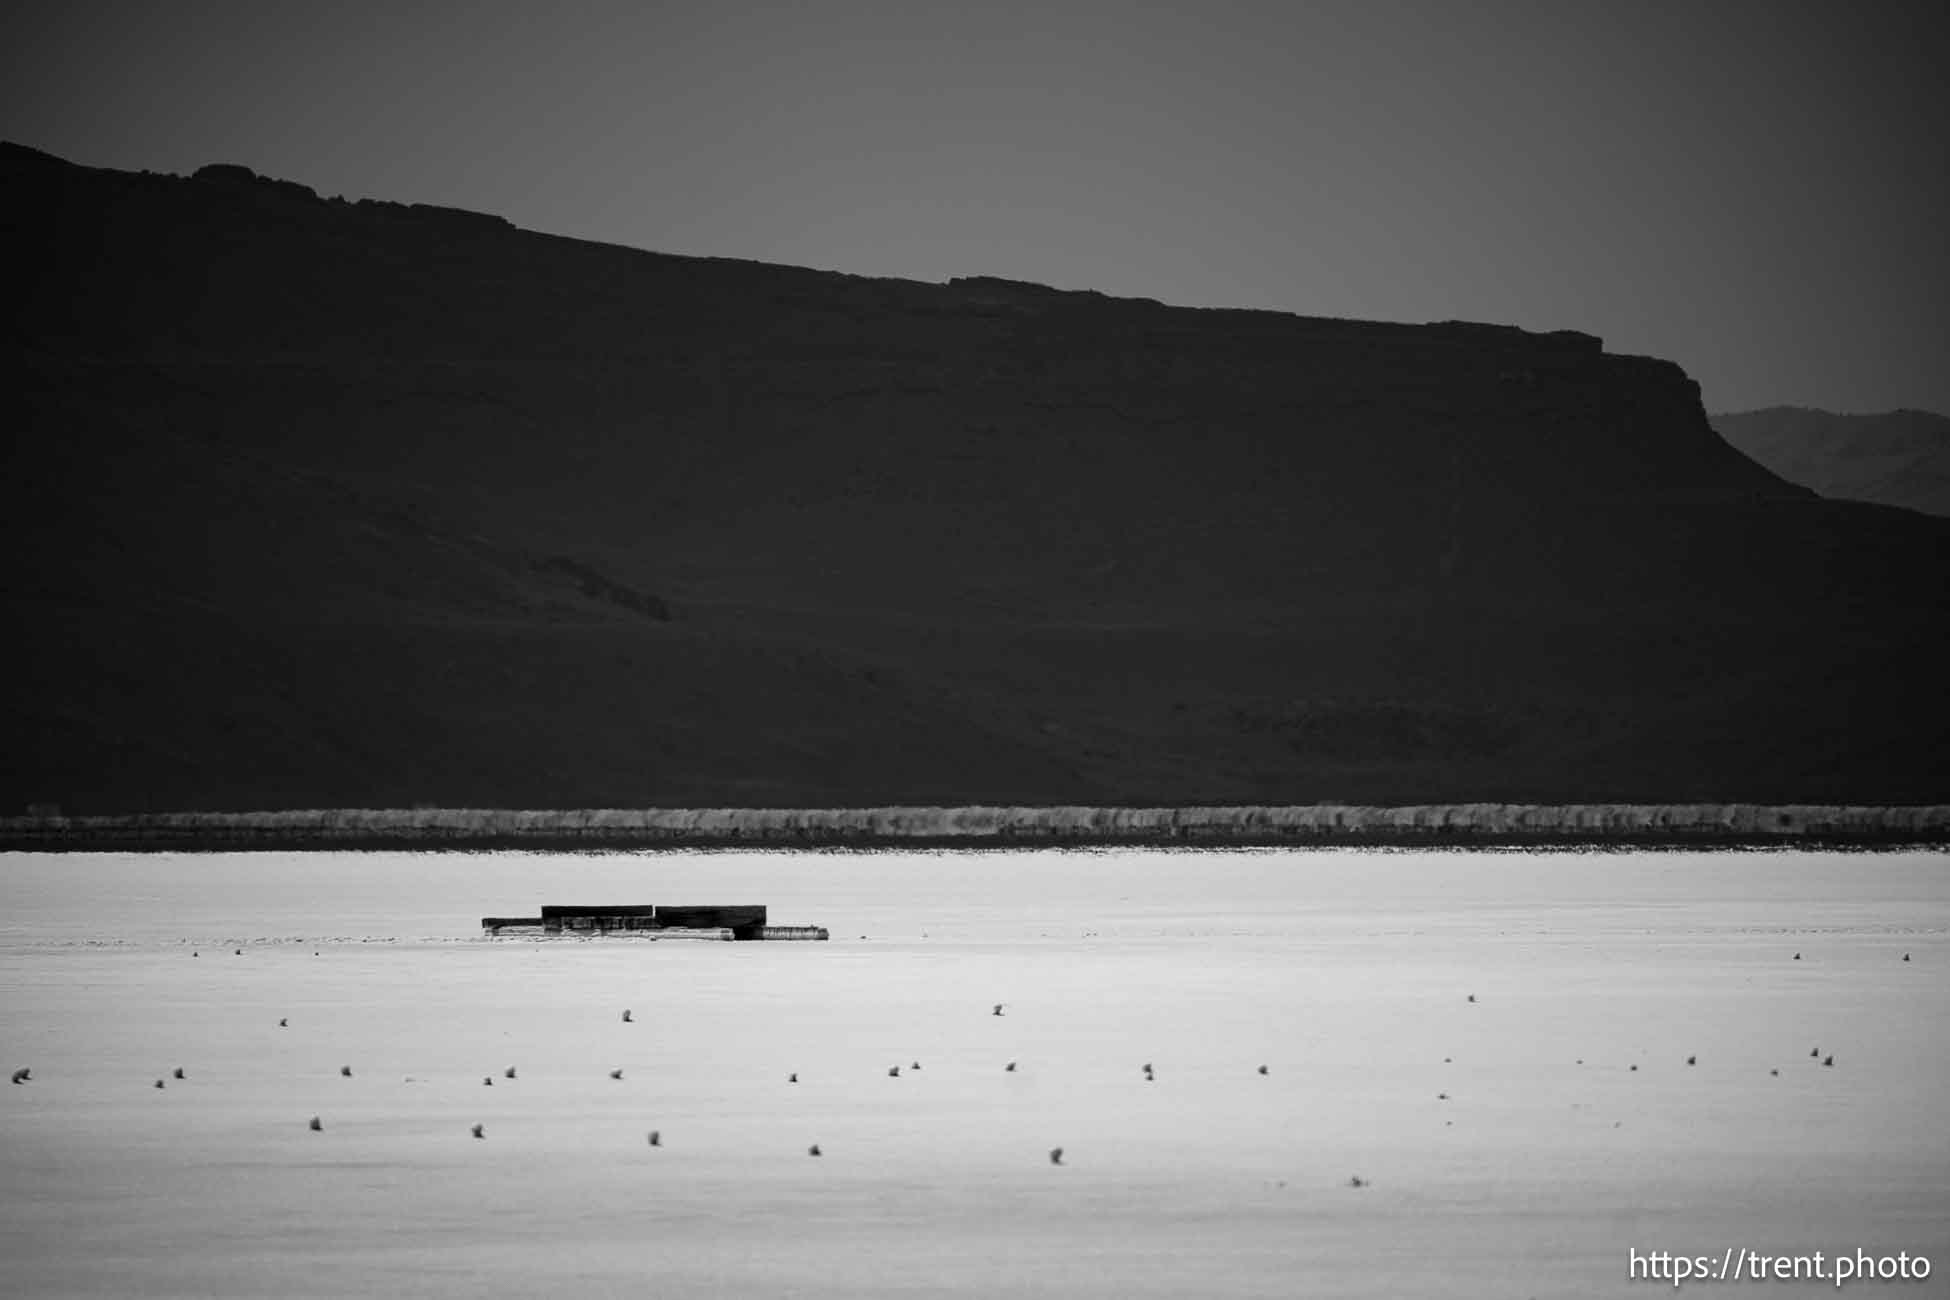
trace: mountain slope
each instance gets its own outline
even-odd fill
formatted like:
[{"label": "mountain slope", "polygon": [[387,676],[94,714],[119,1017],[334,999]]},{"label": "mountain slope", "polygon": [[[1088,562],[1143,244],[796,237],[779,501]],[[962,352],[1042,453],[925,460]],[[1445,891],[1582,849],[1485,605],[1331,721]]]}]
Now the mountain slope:
[{"label": "mountain slope", "polygon": [[1809,487],[1825,496],[1899,506],[1950,517],[1950,416],[1908,409],[1875,414],[1847,415],[1807,408],[1775,407],[1752,411],[1713,415],[1713,425],[1731,444],[1786,479]]},{"label": "mountain slope", "polygon": [[1818,499],[1732,450],[1707,424],[1696,386],[1672,363],[1608,354],[1589,336],[1457,323],[1414,326],[1167,307],[978,276],[936,285],[651,253],[530,234],[478,214],[331,199],[228,167],[181,179],[76,167],[16,148],[0,152],[11,196],[0,230],[15,302],[6,343],[17,418],[4,489],[16,638],[28,651],[0,697],[13,736],[2,800],[83,810],[432,803],[506,806],[1669,799],[1910,801],[1943,797],[1942,583],[1950,527],[1908,513]]}]

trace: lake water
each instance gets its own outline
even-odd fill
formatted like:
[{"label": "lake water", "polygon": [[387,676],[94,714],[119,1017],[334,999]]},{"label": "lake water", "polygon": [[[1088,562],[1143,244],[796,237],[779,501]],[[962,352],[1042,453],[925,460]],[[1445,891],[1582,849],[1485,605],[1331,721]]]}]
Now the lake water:
[{"label": "lake water", "polygon": [[[1627,1252],[1922,1253],[1943,1269],[1917,1293],[1942,1294],[1950,1271],[1950,1135],[1941,1096],[1950,1072],[1950,857],[1940,853],[1269,852],[13,855],[0,856],[0,1044],[33,1078],[0,1097],[0,1241],[17,1294],[280,1295],[404,1294],[1077,1295],[1635,1295]],[[767,903],[773,923],[828,926],[832,942],[764,944],[482,940],[480,916],[531,914],[548,903]]]}]

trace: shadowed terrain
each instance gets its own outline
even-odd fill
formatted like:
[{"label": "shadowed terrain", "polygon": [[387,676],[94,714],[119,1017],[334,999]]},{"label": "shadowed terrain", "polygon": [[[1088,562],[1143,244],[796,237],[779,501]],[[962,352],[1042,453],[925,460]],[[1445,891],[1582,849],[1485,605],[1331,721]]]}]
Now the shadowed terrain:
[{"label": "shadowed terrain", "polygon": [[15,667],[0,693],[9,738],[4,803],[57,803],[70,812],[424,804],[518,807],[1527,800],[1940,802],[1948,520],[1819,497],[1766,471],[1717,437],[1678,365],[1604,353],[1596,338],[1458,323],[1413,326],[1167,306],[975,275],[938,285],[653,253],[522,232],[493,217],[414,205],[333,200],[226,165],[185,178],[89,169],[5,145],[9,441],[5,509]]},{"label": "shadowed terrain", "polygon": [[1932,412],[1906,409],[1873,414],[1851,415],[1798,407],[1773,407],[1760,410],[1712,415],[1712,424],[1732,445],[1791,481],[1802,484],[1826,496],[1901,506],[1941,516],[1950,516],[1950,418]]}]

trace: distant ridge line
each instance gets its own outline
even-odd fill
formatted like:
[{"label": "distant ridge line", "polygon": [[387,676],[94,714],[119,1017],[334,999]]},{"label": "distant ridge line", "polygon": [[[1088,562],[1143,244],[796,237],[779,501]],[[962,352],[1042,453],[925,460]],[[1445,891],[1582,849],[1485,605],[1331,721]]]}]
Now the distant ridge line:
[{"label": "distant ridge line", "polygon": [[184,812],[70,817],[51,812],[0,819],[0,847],[10,850],[454,847],[460,848],[941,847],[1095,846],[1137,844],[1249,845],[1796,844],[1814,845],[1950,844],[1950,805],[1580,804],[1463,803],[1385,806],[1324,804],[1175,807],[1021,806],[506,810],[502,809],[325,809],[235,812]]}]

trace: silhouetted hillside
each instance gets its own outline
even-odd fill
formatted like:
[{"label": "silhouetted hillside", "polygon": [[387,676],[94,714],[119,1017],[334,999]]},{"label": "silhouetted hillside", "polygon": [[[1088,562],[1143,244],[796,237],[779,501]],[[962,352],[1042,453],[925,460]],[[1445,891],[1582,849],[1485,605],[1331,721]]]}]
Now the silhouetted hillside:
[{"label": "silhouetted hillside", "polygon": [[1746,412],[1712,415],[1713,425],[1731,444],[1786,479],[1806,486],[1825,496],[1905,507],[1950,517],[1950,416],[1908,409],[1865,415],[1848,415],[1807,408],[1775,407]]},{"label": "silhouetted hillside", "polygon": [[3,803],[58,802],[70,811],[435,804],[503,807],[1526,800],[1906,802],[1944,798],[1943,582],[1950,525],[1901,511],[1816,499],[1726,446],[1677,365],[1604,353],[1596,338],[1458,323],[1411,326],[1165,306],[976,276],[936,285],[637,251],[519,231],[496,218],[419,205],[338,201],[228,165],[183,178],[87,169],[10,146],[0,151],[14,427],[5,484],[17,666],[0,695],[11,742]]}]

